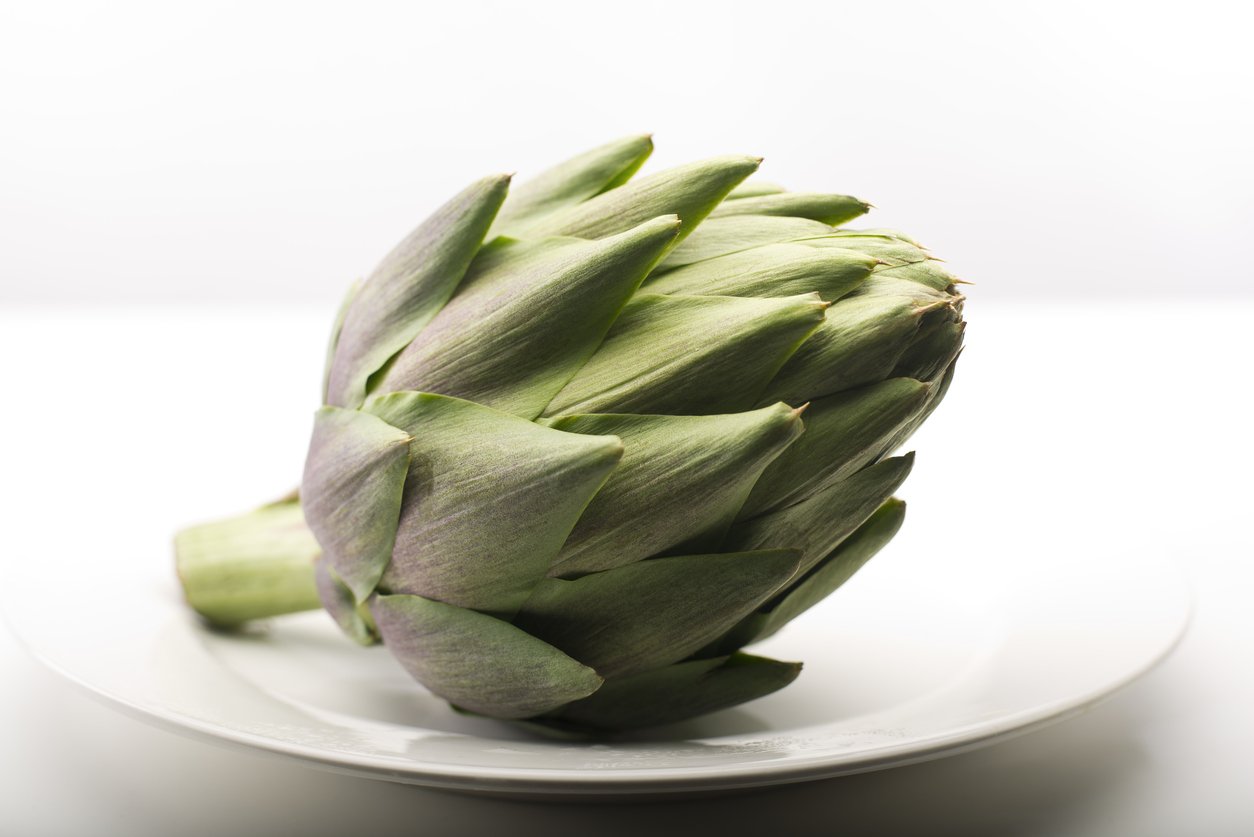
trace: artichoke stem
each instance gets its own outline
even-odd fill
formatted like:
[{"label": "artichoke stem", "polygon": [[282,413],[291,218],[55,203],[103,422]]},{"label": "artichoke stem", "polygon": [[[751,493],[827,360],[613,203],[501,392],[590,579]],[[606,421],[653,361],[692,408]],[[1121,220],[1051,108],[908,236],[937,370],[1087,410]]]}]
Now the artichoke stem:
[{"label": "artichoke stem", "polygon": [[175,536],[176,568],[189,606],[213,625],[233,628],[251,620],[321,608],[316,586],[314,565],[321,549],[304,520],[299,502],[292,497],[232,518],[186,528]]}]

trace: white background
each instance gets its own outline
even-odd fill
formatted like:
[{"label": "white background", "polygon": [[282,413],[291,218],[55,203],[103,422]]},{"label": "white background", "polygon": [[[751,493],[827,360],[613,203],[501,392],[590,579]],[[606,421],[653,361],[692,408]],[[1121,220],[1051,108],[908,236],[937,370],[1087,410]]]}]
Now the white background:
[{"label": "white background", "polygon": [[979,298],[1185,297],[1254,294],[1245,247],[1254,218],[1254,62],[1250,57],[1251,7],[1242,3],[1015,3],[635,2],[275,3],[5,3],[0,17],[0,300],[87,303],[174,300],[329,304],[431,209],[472,179],[497,170],[526,174],[616,136],[652,130],[658,146],[653,166],[733,151],[766,156],[762,175],[793,188],[850,192],[879,206],[867,223],[904,228],[947,259],[956,273],[979,284]]}]

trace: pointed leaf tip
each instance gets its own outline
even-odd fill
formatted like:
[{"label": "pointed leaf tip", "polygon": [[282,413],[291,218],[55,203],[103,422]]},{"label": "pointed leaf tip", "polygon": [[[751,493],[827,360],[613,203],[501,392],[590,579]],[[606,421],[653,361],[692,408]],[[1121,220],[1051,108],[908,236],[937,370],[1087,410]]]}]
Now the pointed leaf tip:
[{"label": "pointed leaf tip", "polygon": [[548,405],[545,416],[580,413],[641,413],[682,415],[741,412],[754,404],[785,360],[823,321],[821,302],[815,294],[766,299],[711,296],[670,296],[645,293],[636,295],[616,321],[600,348]]},{"label": "pointed leaf tip", "polygon": [[333,406],[358,407],[365,399],[368,379],[417,335],[448,301],[463,277],[505,199],[509,186],[509,176],[495,175],[477,181],[439,208],[388,253],[347,306],[326,379],[326,401]]},{"label": "pointed leaf tip", "polygon": [[529,419],[535,418],[598,348],[622,308],[679,232],[679,221],[674,214],[651,219],[618,235],[591,241],[567,238],[497,243],[473,262],[460,289],[426,329],[394,358],[377,389],[385,391],[423,391],[461,398]]},{"label": "pointed leaf tip", "polygon": [[732,200],[719,207],[713,215],[721,217],[740,215],[750,215],[806,218],[833,226],[845,223],[866,213],[867,207],[865,202],[848,195],[820,193],[780,192]]},{"label": "pointed leaf tip", "polygon": [[807,431],[766,469],[740,513],[741,520],[794,504],[832,484],[852,475],[902,442],[925,415],[929,401],[930,385],[910,378],[891,378],[876,384],[816,399],[806,420]]},{"label": "pointed leaf tip", "polygon": [[649,157],[653,149],[651,135],[632,135],[611,142],[581,154],[545,171],[515,188],[502,210],[493,231],[499,234],[515,235],[544,217],[572,208],[596,196],[625,184]]},{"label": "pointed leaf tip", "polygon": [[549,423],[557,430],[621,437],[627,448],[622,461],[586,509],[558,555],[550,576],[570,577],[630,564],[682,545],[685,552],[715,547],[763,469],[803,432],[795,412],[782,403],[754,411],[729,415],[691,416],[593,414],[563,417]]},{"label": "pointed leaf tip", "polygon": [[646,727],[672,723],[760,698],[785,686],[796,678],[802,667],[800,663],[784,662],[738,653],[731,656],[690,660],[667,667],[607,681],[602,688],[588,698],[576,702],[562,709],[559,717],[564,721],[597,730],[608,731]]},{"label": "pointed leaf tip", "polygon": [[571,205],[536,218],[523,219],[507,231],[521,237],[561,235],[598,238],[617,233],[664,213],[678,214],[684,223],[680,236],[686,235],[720,203],[734,187],[756,170],[758,163],[754,158],[743,156],[724,156],[682,165],[631,181],[601,193],[579,204]]},{"label": "pointed leaf tip", "polygon": [[[788,296],[817,291],[823,299],[831,301],[842,298],[860,286],[876,265],[873,259],[851,250],[819,249],[796,243],[771,243],[695,262],[649,279],[648,290],[652,293],[754,297],[773,297]],[[736,249],[745,243],[736,237],[738,225],[733,224],[728,238],[715,249]],[[690,241],[703,236],[704,224]],[[742,220],[753,221],[753,216],[738,216]],[[808,225],[815,223],[803,219],[801,224]],[[705,223],[718,226],[715,219]]]},{"label": "pointed leaf tip", "polygon": [[764,639],[780,630],[786,624],[825,598],[845,583],[893,538],[903,523],[906,510],[906,502],[891,496],[846,539],[820,562],[768,604],[764,613],[754,614],[760,618],[756,621],[754,641]]},{"label": "pointed leaf tip", "polygon": [[608,678],[648,670],[675,663],[708,644],[778,591],[796,571],[801,556],[798,550],[784,549],[746,552],[658,558],[588,575],[573,581],[550,579],[539,584],[514,622],[525,631],[548,642]]},{"label": "pointed leaf tip", "polygon": [[558,649],[504,621],[485,614],[413,595],[379,595],[371,599],[371,611],[386,645],[408,673],[434,693],[459,706],[497,718],[522,718],[546,712],[594,693],[604,681],[594,670],[580,663]]},{"label": "pointed leaf tip", "polygon": [[847,538],[886,501],[908,476],[913,464],[913,457],[903,456],[881,461],[791,506],[744,521],[733,527],[723,545],[725,549],[743,550],[768,548],[785,545],[801,549],[804,553],[799,573],[805,573]]}]

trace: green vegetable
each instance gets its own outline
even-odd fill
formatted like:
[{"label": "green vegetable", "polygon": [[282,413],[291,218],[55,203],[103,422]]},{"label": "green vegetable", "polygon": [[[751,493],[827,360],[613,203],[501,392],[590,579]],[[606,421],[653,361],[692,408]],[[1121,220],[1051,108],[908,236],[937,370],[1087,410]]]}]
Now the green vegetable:
[{"label": "green vegetable", "polygon": [[364,643],[382,641],[415,679],[463,711],[592,734],[675,721],[764,696],[794,680],[801,666],[743,653],[742,647],[773,633],[841,585],[894,535],[905,506],[892,496],[910,471],[913,455],[891,455],[944,397],[963,340],[962,301],[952,276],[919,244],[895,231],[834,228],[863,214],[869,205],[848,196],[786,192],[772,184],[745,182],[761,161],[751,157],[720,157],[632,179],[653,148],[649,137],[632,137],[588,152],[511,191],[507,176],[486,177],[452,199],[397,246],[345,302],[331,340],[322,408],[317,413],[299,500],[293,497],[241,517],[183,531],[175,546],[189,603],[211,622],[226,625],[323,604],[349,635]]}]

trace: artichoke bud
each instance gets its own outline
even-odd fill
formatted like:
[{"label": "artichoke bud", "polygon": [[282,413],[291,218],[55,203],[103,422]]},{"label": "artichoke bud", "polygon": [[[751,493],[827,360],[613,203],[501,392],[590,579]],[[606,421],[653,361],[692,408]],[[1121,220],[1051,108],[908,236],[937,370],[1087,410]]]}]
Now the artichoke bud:
[{"label": "artichoke bud", "polygon": [[964,325],[954,277],[918,243],[896,231],[844,229],[870,205],[846,195],[797,193],[749,178],[761,159],[727,155],[633,178],[652,150],[651,138],[637,135],[591,150],[510,191],[509,177],[486,177],[456,196],[400,243],[345,299],[331,336],[323,407],[315,417],[299,503],[322,555],[303,583],[354,640],[382,642],[413,677],[461,710],[569,732],[600,733],[678,720],[761,697],[792,682],[801,666],[747,654],[742,647],[775,632],[843,584],[894,535],[905,513],[894,495],[913,467],[913,455],[891,455],[945,396],[962,343]]}]

